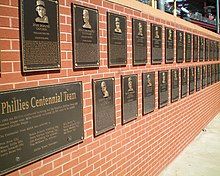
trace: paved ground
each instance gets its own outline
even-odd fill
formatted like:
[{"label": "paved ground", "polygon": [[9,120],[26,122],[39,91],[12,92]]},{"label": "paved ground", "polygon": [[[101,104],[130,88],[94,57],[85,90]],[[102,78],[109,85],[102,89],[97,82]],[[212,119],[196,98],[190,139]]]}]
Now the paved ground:
[{"label": "paved ground", "polygon": [[220,114],[218,114],[210,123],[206,128],[206,132],[201,132],[199,136],[175,159],[160,175],[161,176],[220,176]]}]

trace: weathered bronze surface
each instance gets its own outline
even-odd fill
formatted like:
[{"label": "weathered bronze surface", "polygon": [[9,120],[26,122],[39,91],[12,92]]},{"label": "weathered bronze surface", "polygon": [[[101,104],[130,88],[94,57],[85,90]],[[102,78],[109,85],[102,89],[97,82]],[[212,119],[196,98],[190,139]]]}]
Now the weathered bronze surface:
[{"label": "weathered bronze surface", "polygon": [[113,78],[107,78],[105,79],[93,80],[93,101],[94,107],[93,105],[94,111],[94,135],[96,136],[115,128],[116,121],[115,116],[115,79]]},{"label": "weathered bronze surface", "polygon": [[205,41],[203,37],[199,37],[199,60],[201,63],[204,59],[205,45]]},{"label": "weathered bronze surface", "polygon": [[197,35],[193,35],[193,61],[196,62],[198,61],[198,36]]},{"label": "weathered bronze surface", "polygon": [[202,67],[198,66],[196,68],[196,91],[199,91],[201,87],[201,68]]},{"label": "weathered bronze surface", "polygon": [[136,75],[129,75],[127,76],[122,76],[122,124],[124,124],[133,120],[137,118],[138,114],[138,76]]},{"label": "weathered bronze surface", "polygon": [[214,84],[215,82],[215,65],[213,63],[211,66],[211,84]]},{"label": "weathered bronze surface", "polygon": [[158,102],[158,107],[161,108],[167,105],[168,103],[168,71],[159,71],[158,74],[159,81],[158,82],[158,98],[159,104]]},{"label": "weathered bronze surface", "polygon": [[59,70],[61,66],[60,65],[61,61],[60,60],[60,46],[59,23],[59,4],[57,0],[52,1],[48,0],[40,1],[42,0],[20,0],[21,31],[21,36],[22,58],[22,66],[23,72],[43,71],[48,70]]},{"label": "weathered bronze surface", "polygon": [[215,60],[213,58],[213,51],[214,47],[213,42],[212,40],[209,40],[209,61]]},{"label": "weathered bronze surface", "polygon": [[219,71],[218,68],[218,64],[215,64],[215,83],[218,82],[218,75]]},{"label": "weathered bronze surface", "polygon": [[162,26],[154,24],[151,24],[151,60],[152,64],[158,64],[162,63]]},{"label": "weathered bronze surface", "polygon": [[171,70],[171,102],[175,102],[176,101],[179,99],[179,71],[178,69],[175,69]]},{"label": "weathered bronze surface", "polygon": [[192,45],[192,35],[188,33],[185,33],[185,60],[186,62],[190,62],[191,60]]},{"label": "weathered bronze surface", "polygon": [[202,67],[202,88],[204,89],[206,87],[207,83],[207,67],[208,66],[204,65]]},{"label": "weathered bronze surface", "polygon": [[205,39],[205,61],[208,61],[209,59],[209,54],[210,50],[209,52],[209,46],[210,44],[208,39]]},{"label": "weathered bronze surface", "polygon": [[184,54],[184,32],[182,31],[178,31],[177,29],[176,34],[176,61],[177,63],[181,63],[183,62]]},{"label": "weathered bronze surface", "polygon": [[194,92],[195,78],[195,71],[194,67],[190,67],[189,70],[189,94],[193,94]]},{"label": "weathered bronze surface", "polygon": [[73,55],[74,53],[74,67],[77,68],[85,68],[98,67],[99,65],[100,60],[99,47],[99,17],[98,10],[78,5],[72,4],[73,14],[73,35],[74,40],[73,44],[74,50]]},{"label": "weathered bronze surface", "polygon": [[207,85],[208,87],[211,83],[211,65],[207,65]]},{"label": "weathered bronze surface", "polygon": [[0,94],[0,102],[1,106],[0,113],[0,143],[1,148],[0,161],[2,161],[0,165],[0,175],[28,164],[63,149],[78,143],[83,140],[84,136],[82,91],[82,82],[74,82],[76,83],[71,83],[56,85],[33,88],[12,91],[2,92]]},{"label": "weathered bronze surface", "polygon": [[143,95],[142,96],[143,100],[142,105],[143,105],[142,109],[143,111],[143,115],[144,115],[153,111],[154,111],[155,107],[155,72],[150,72],[148,73],[143,73],[142,76],[142,91]]},{"label": "weathered bronze surface", "polygon": [[133,65],[142,65],[146,64],[147,60],[147,23],[144,21],[139,20],[135,19],[133,19],[132,22],[132,33],[133,41],[132,39],[133,59]]},{"label": "weathered bronze surface", "polygon": [[182,68],[181,71],[181,98],[183,98],[187,96],[187,95],[188,83],[187,85],[188,81],[187,82],[188,78],[188,68]]},{"label": "weathered bronze surface", "polygon": [[170,28],[165,28],[165,59],[166,63],[173,63],[174,61],[174,30]]}]

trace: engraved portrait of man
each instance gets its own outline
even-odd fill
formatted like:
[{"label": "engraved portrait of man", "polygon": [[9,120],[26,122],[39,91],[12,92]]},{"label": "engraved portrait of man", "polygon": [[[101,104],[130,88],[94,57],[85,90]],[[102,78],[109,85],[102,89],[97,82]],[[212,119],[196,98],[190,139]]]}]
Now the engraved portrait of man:
[{"label": "engraved portrait of man", "polygon": [[186,70],[185,68],[183,72],[185,73],[183,73],[183,77],[186,78]]},{"label": "engraved portrait of man", "polygon": [[130,76],[128,79],[128,91],[131,92],[133,91],[133,85],[132,78]]},{"label": "engraved portrait of man", "polygon": [[168,40],[172,40],[172,31],[173,30],[169,29]]},{"label": "engraved portrait of man", "polygon": [[148,73],[147,78],[147,87],[152,87],[151,77]]},{"label": "engraved portrait of man", "polygon": [[143,27],[141,23],[139,21],[138,26],[138,36],[143,36]]},{"label": "engraved portrait of man", "polygon": [[48,18],[46,15],[46,10],[44,1],[40,0],[37,0],[36,3],[36,11],[38,16],[39,17],[35,18],[35,22],[40,23],[48,24],[49,23]]},{"label": "engraved portrait of man", "polygon": [[160,37],[157,25],[155,28],[155,38],[159,39]]},{"label": "engraved portrait of man", "polygon": [[104,98],[110,97],[109,96],[109,94],[107,90],[107,86],[105,82],[103,80],[101,83],[101,89],[103,97]]},{"label": "engraved portrait of man", "polygon": [[115,19],[115,27],[114,31],[117,33],[122,33],[120,20],[117,16]]},{"label": "engraved portrait of man", "polygon": [[178,77],[177,76],[177,72],[178,71],[174,70],[174,80],[177,81]]},{"label": "engraved portrait of man", "polygon": [[85,29],[91,29],[92,28],[89,21],[89,11],[85,9],[83,11],[83,21],[84,23],[82,27]]},{"label": "engraved portrait of man", "polygon": [[162,74],[162,84],[166,84],[166,76],[164,71]]},{"label": "engraved portrait of man", "polygon": [[191,42],[191,37],[192,36],[188,35],[188,44],[192,43]]}]

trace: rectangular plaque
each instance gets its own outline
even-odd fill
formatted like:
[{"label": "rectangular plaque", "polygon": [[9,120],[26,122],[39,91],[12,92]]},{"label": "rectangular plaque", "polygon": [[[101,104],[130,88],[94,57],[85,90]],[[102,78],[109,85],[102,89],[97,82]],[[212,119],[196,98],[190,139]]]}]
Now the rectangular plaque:
[{"label": "rectangular plaque", "polygon": [[159,104],[158,102],[158,107],[161,108],[167,105],[168,103],[168,71],[159,71],[158,74],[159,81],[158,84],[158,98]]},{"label": "rectangular plaque", "polygon": [[207,65],[207,86],[211,85],[211,65]]},{"label": "rectangular plaque", "polygon": [[218,54],[220,54],[219,49],[220,49],[219,44],[219,42],[217,42],[217,58],[218,62],[220,59],[220,55]]},{"label": "rectangular plaque", "polygon": [[188,33],[185,33],[185,61],[187,62],[191,62],[191,58],[192,44],[192,35]]},{"label": "rectangular plaque", "polygon": [[218,64],[215,64],[215,83],[218,82],[218,72],[219,72],[218,68]]},{"label": "rectangular plaque", "polygon": [[142,91],[143,95],[142,96],[143,100],[142,102],[143,108],[142,106],[143,115],[144,115],[153,111],[154,111],[155,107],[155,72],[151,72],[147,73],[143,73],[142,76]]},{"label": "rectangular plaque", "polygon": [[176,34],[176,62],[178,63],[182,63],[184,58],[184,32],[182,31],[178,31],[177,29]]},{"label": "rectangular plaque", "polygon": [[210,61],[214,60],[213,55],[213,50],[214,52],[213,48],[214,50],[214,44],[212,40],[208,40],[210,41],[209,54],[209,61]]},{"label": "rectangular plaque", "polygon": [[158,64],[162,63],[162,27],[161,25],[151,24],[151,60],[152,64]]},{"label": "rectangular plaque", "polygon": [[209,59],[209,51],[210,53],[209,48],[209,44],[210,44],[208,39],[205,39],[205,61],[208,61]]},{"label": "rectangular plaque", "polygon": [[204,53],[205,49],[203,48],[205,48],[205,44],[204,39],[203,37],[199,37],[199,60],[201,63],[204,59]]},{"label": "rectangular plaque", "polygon": [[198,61],[198,36],[197,35],[193,35],[193,61],[196,62]]},{"label": "rectangular plaque", "polygon": [[115,128],[116,121],[115,116],[115,79],[113,78],[104,78],[106,79],[93,80],[93,94],[94,122],[94,135],[97,136]]},{"label": "rectangular plaque", "polygon": [[188,79],[188,73],[187,75],[188,71],[188,68],[182,68],[181,71],[181,98],[183,98],[187,96],[187,92],[188,84],[187,85]]},{"label": "rectangular plaque", "polygon": [[137,118],[138,114],[138,76],[136,75],[131,75],[127,76],[122,76],[122,113],[122,124],[124,124],[133,120]]},{"label": "rectangular plaque", "polygon": [[139,20],[135,19],[132,19],[132,33],[133,41],[132,39],[133,59],[133,65],[143,65],[147,63],[147,23],[144,21]]},{"label": "rectangular plaque", "polygon": [[195,78],[195,71],[194,67],[190,67],[189,70],[189,94],[193,94],[194,92]]},{"label": "rectangular plaque", "polygon": [[42,1],[38,0],[21,0],[20,3],[21,27],[21,35],[22,57],[22,66],[23,72],[43,71],[48,70],[59,70],[61,66],[60,65],[61,61],[60,60],[60,46],[59,23],[59,4],[57,0],[52,1],[50,0],[46,0]]},{"label": "rectangular plaque", "polygon": [[207,83],[207,67],[208,66],[204,65],[202,67],[202,88],[204,89],[206,87]]},{"label": "rectangular plaque", "polygon": [[170,28],[165,28],[165,59],[166,63],[173,63],[174,61],[174,30]]},{"label": "rectangular plaque", "polygon": [[108,63],[110,67],[113,66],[125,66],[127,63],[127,18],[124,16],[108,12],[107,13],[107,17],[108,29],[107,27],[108,35]]},{"label": "rectangular plaque", "polygon": [[214,84],[215,82],[215,65],[213,63],[211,66],[211,84]]},{"label": "rectangular plaque", "polygon": [[196,68],[196,91],[199,91],[201,87],[201,68],[202,67],[198,66]]},{"label": "rectangular plaque", "polygon": [[213,46],[214,44],[213,49],[213,57],[214,61],[217,61],[217,42],[215,41],[213,41]]},{"label": "rectangular plaque", "polygon": [[1,149],[0,158],[1,162],[0,167],[0,175],[23,166],[63,149],[71,146],[82,141],[84,137],[82,92],[82,82],[74,82],[76,83],[71,83],[56,85],[10,91],[0,93],[0,102],[1,106],[0,115],[0,145]]},{"label": "rectangular plaque", "polygon": [[218,81],[220,81],[220,64],[218,64]]},{"label": "rectangular plaque", "polygon": [[172,70],[171,71],[171,102],[174,102],[178,100],[179,98],[179,69],[174,69]]},{"label": "rectangular plaque", "polygon": [[98,10],[78,5],[72,4],[73,14],[73,36],[74,40],[73,44],[74,52],[73,51],[74,57],[74,67],[77,68],[85,68],[98,67],[99,65],[100,60],[99,55],[99,17]]}]

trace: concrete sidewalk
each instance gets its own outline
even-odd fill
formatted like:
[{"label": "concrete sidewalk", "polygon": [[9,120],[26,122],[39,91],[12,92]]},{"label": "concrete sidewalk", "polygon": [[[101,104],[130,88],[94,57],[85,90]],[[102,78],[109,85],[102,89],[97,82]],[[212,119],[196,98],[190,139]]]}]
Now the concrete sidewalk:
[{"label": "concrete sidewalk", "polygon": [[220,176],[220,114],[218,114],[210,123],[206,128],[206,132],[201,132],[200,134],[174,161],[166,168],[164,170],[159,176]]}]

